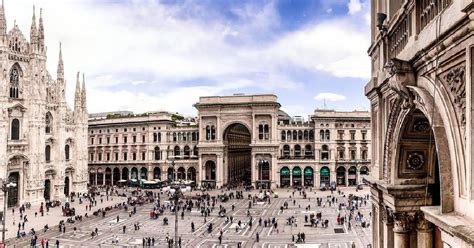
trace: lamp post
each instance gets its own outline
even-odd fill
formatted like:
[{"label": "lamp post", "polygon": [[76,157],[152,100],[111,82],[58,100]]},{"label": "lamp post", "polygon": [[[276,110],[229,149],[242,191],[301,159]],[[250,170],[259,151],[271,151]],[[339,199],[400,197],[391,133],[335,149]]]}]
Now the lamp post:
[{"label": "lamp post", "polygon": [[6,215],[8,196],[8,189],[12,187],[16,187],[16,183],[7,181],[2,181],[1,190],[3,191],[4,195],[4,205],[3,209],[2,228],[2,244],[4,248],[5,246],[5,237],[6,227],[5,229],[6,221]]},{"label": "lamp post", "polygon": [[172,158],[170,163],[172,168],[173,174],[172,178],[171,185],[172,186],[170,191],[172,194],[172,199],[174,200],[175,212],[175,232],[174,247],[176,248],[180,247],[178,245],[178,205],[179,199],[182,195],[183,192],[180,187],[175,177],[175,163],[174,158]]}]

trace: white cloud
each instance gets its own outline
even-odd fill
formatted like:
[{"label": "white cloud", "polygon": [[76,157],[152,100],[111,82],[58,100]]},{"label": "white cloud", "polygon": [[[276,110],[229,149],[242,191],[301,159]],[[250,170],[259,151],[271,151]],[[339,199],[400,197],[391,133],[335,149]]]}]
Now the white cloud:
[{"label": "white cloud", "polygon": [[[277,89],[299,89],[303,85],[285,73],[285,68],[300,67],[310,70],[320,70],[339,77],[367,78],[369,74],[369,60],[365,52],[369,43],[369,35],[359,29],[347,18],[313,24],[271,40],[260,39],[258,35],[271,34],[281,21],[272,2],[260,8],[249,5],[230,11],[244,19],[245,23],[232,23],[216,18],[182,18],[183,14],[191,8],[200,7],[187,2],[182,6],[164,5],[152,0],[134,0],[121,4],[110,1],[83,0],[79,1],[49,0],[17,0],[5,2],[9,30],[14,25],[12,20],[16,20],[25,37],[29,38],[32,5],[36,3],[36,9],[43,8],[48,56],[48,69],[55,78],[59,40],[63,45],[68,100],[72,103],[76,71],[85,71],[88,93],[89,112],[109,111],[119,109],[130,109],[138,112],[159,109],[193,113],[192,105],[199,95],[211,95],[234,91],[238,92],[245,87],[256,87],[268,92]],[[147,85],[152,85],[153,90],[140,90]],[[194,82],[189,87],[183,83],[190,80]],[[197,79],[203,79],[204,83],[199,83]],[[200,13],[207,13],[204,8]]]},{"label": "white cloud", "polygon": [[361,4],[360,0],[350,0],[348,4],[348,9],[350,10],[347,12],[351,15],[353,15],[361,11],[362,9],[362,2]]},{"label": "white cloud", "polygon": [[315,100],[322,101],[330,101],[334,102],[338,101],[342,101],[346,100],[346,97],[344,95],[333,93],[325,92],[327,93],[320,93],[314,97]]}]

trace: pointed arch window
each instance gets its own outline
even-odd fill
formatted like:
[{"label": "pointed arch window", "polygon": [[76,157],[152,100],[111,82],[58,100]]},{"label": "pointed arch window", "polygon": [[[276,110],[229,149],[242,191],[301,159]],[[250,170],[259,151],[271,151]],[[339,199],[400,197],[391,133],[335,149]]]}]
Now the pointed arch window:
[{"label": "pointed arch window", "polygon": [[20,81],[19,83],[19,81],[21,72],[20,68],[18,64],[14,64],[10,71],[10,98],[19,98]]},{"label": "pointed arch window", "polygon": [[45,130],[46,134],[48,134],[52,133],[53,127],[53,121],[52,116],[50,112],[48,112],[46,113],[45,122]]},{"label": "pointed arch window", "polygon": [[18,119],[13,119],[11,125],[11,140],[19,140],[20,134],[20,123]]},{"label": "pointed arch window", "polygon": [[50,145],[46,145],[45,150],[45,157],[46,163],[52,162],[51,161],[51,149]]},{"label": "pointed arch window", "polygon": [[65,160],[68,161],[69,161],[70,157],[70,147],[67,143],[65,146]]}]

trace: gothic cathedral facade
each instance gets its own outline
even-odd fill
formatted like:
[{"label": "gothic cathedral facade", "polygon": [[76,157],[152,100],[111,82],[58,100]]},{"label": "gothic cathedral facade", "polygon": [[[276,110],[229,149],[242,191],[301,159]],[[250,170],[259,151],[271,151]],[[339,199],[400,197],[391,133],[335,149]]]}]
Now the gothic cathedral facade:
[{"label": "gothic cathedral facade", "polygon": [[86,92],[83,80],[81,88],[78,76],[75,94],[74,110],[70,109],[66,102],[65,89],[64,66],[60,50],[56,80],[51,76],[45,67],[47,61],[43,21],[41,11],[37,26],[35,12],[33,15],[29,42],[24,36],[16,24],[7,33],[7,28],[4,8],[2,4],[0,11],[0,142],[0,178],[9,182],[13,182],[12,187],[8,188],[8,206],[20,205],[28,202],[32,204],[48,200],[64,200],[71,192],[85,192],[87,188],[87,121]]}]

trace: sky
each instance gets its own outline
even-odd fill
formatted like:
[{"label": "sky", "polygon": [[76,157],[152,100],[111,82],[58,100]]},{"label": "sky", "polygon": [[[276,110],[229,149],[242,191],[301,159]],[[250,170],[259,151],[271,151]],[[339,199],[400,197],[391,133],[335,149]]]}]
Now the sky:
[{"label": "sky", "polygon": [[44,21],[49,71],[55,78],[59,51],[59,41],[62,45],[68,101],[72,105],[77,71],[85,73],[89,113],[127,110],[139,113],[162,110],[194,116],[198,113],[192,105],[198,101],[200,96],[244,94],[276,94],[283,110],[291,115],[308,116],[317,108],[326,108],[346,111],[359,110],[368,110],[369,103],[364,94],[364,86],[370,77],[370,62],[367,52],[370,40],[369,0],[28,0],[4,0],[8,29],[12,28],[15,21],[28,40],[34,4],[38,15],[41,7]]}]

